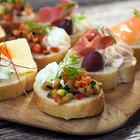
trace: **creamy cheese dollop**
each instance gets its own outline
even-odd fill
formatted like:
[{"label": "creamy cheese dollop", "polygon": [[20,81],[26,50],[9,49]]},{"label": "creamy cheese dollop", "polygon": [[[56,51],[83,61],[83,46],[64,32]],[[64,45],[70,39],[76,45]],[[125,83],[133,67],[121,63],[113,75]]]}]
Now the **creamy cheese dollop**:
[{"label": "creamy cheese dollop", "polygon": [[66,30],[56,27],[51,28],[49,31],[48,29],[48,33],[43,39],[43,43],[47,48],[48,49],[50,50],[51,47],[56,47],[60,49],[60,50],[70,47],[70,39],[69,35],[64,31]]},{"label": "creamy cheese dollop", "polygon": [[12,65],[10,64],[8,58],[2,55],[1,54],[0,68],[0,81],[7,80],[9,80],[9,77],[10,75],[15,73],[15,72]]},{"label": "creamy cheese dollop", "polygon": [[134,52],[133,51],[128,45],[121,41],[117,43],[116,46],[110,46],[101,51],[100,51],[103,57],[104,61],[105,67],[110,66],[110,67],[119,68],[122,66],[126,65],[130,65],[132,62],[134,58],[133,55]]},{"label": "creamy cheese dollop", "polygon": [[72,21],[73,21],[74,33],[79,32],[83,32],[88,29],[92,27],[91,20],[87,17],[89,16],[87,16],[83,13],[78,13],[74,15],[73,14]]},{"label": "creamy cheese dollop", "polygon": [[46,67],[39,71],[39,72],[36,77],[36,81],[42,86],[46,81],[52,82],[52,84],[55,80],[56,75],[58,70],[59,65],[55,62],[51,62],[53,63],[48,64]]}]

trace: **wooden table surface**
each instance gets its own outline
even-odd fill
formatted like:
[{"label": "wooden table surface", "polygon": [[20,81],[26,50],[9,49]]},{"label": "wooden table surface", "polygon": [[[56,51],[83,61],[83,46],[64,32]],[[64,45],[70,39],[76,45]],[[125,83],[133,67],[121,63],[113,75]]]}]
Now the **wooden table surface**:
[{"label": "wooden table surface", "polygon": [[[140,140],[140,111],[138,111],[128,122],[128,123],[119,129],[109,133],[103,135],[95,136],[80,137],[78,136],[68,135],[56,132],[31,127],[17,124],[1,120],[0,121],[0,140],[26,140],[24,139],[31,140],[61,140],[80,140],[85,139],[108,140],[131,140],[129,139],[136,140]],[[93,21],[94,26],[95,25],[105,25],[110,26],[114,25],[117,21],[120,21],[126,19],[132,15],[132,12],[134,8],[139,8],[140,6],[140,0],[88,0],[76,0],[82,4],[81,11],[88,9],[89,10],[85,12],[90,16]],[[33,5],[35,10],[36,9],[37,9],[45,3],[49,2],[49,4],[47,5],[52,5],[57,1],[53,0],[38,0],[40,1],[34,0],[29,0]]]}]

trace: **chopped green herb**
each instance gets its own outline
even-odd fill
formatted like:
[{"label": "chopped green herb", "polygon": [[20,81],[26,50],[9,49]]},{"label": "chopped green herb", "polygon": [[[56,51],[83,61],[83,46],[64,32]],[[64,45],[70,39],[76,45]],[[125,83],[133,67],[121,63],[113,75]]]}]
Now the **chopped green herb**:
[{"label": "chopped green herb", "polygon": [[134,12],[133,12],[136,17],[139,18],[140,18],[140,11],[136,9],[134,9]]},{"label": "chopped green herb", "polygon": [[26,25],[26,29],[30,31],[34,32],[38,34],[43,34],[41,33],[47,34],[49,29],[50,31],[52,28],[53,27],[45,26],[40,24],[36,24],[31,22],[27,22]]},{"label": "chopped green herb", "polygon": [[96,82],[95,81],[91,81],[91,83],[90,83],[93,88],[96,84]]},{"label": "chopped green herb", "polygon": [[[81,68],[80,67],[76,67],[79,63],[78,59],[75,55],[71,54],[65,58],[64,61],[59,64],[58,72],[57,72],[55,80],[56,79],[60,77],[62,77],[62,75],[67,75],[69,79],[73,79],[79,75],[83,74],[82,73]],[[63,72],[61,71],[65,69],[67,69],[67,71],[63,71]]]},{"label": "chopped green herb", "polygon": [[46,86],[46,87],[51,90],[52,88],[53,90],[53,87],[49,85]]},{"label": "chopped green herb", "polygon": [[63,89],[67,91],[69,91],[71,89],[67,86],[69,85],[65,85],[65,87]]},{"label": "chopped green herb", "polygon": [[82,12],[77,14],[76,14],[72,16],[73,23],[74,22],[76,22],[86,19],[87,17],[84,12]]}]

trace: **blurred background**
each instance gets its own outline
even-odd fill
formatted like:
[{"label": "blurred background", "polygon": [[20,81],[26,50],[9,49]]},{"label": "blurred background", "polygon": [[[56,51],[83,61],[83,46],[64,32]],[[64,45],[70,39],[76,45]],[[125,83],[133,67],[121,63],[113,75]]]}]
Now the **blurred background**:
[{"label": "blurred background", "polygon": [[[38,6],[46,6],[44,5],[48,6],[51,6],[57,3],[58,3],[59,0],[26,0],[33,4],[35,10],[36,10],[40,7]],[[85,5],[96,4],[94,5],[100,4],[109,3],[119,1],[129,1],[127,0],[74,0],[77,2],[81,5]],[[132,1],[134,0],[130,0]]]},{"label": "blurred background", "polygon": [[[92,21],[93,25],[107,26],[111,26],[117,23],[118,22],[125,20],[129,18],[133,15],[133,12],[135,8],[139,10],[140,10],[140,0],[74,0],[80,4],[80,9],[79,7],[78,11],[83,11],[89,16]],[[59,0],[26,0],[29,1],[33,6],[34,10],[38,11],[38,8],[46,6],[52,6],[59,2]]]}]

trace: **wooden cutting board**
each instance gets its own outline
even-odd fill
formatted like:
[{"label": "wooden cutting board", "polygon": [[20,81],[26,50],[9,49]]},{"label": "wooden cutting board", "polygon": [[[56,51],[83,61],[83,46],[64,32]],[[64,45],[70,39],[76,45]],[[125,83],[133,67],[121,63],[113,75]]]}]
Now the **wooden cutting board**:
[{"label": "wooden cutting board", "polygon": [[[70,134],[81,135],[89,135],[106,133],[116,129],[120,127],[127,122],[130,117],[140,108],[140,71],[137,71],[136,77],[137,77],[134,83],[130,84],[122,84],[120,85],[116,88],[105,95],[105,103],[106,101],[105,108],[103,112],[103,113],[95,117],[85,118],[87,119],[67,120],[61,119],[53,117],[41,112],[35,105],[33,102],[32,98],[33,96],[33,92],[29,93],[29,98],[25,95],[18,97],[14,99],[0,102],[0,119],[7,120],[9,121],[27,125],[42,128],[51,130]],[[137,68],[140,70],[140,67]]]}]

